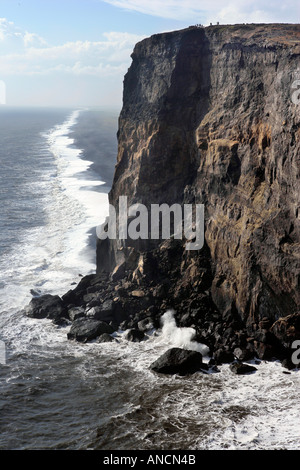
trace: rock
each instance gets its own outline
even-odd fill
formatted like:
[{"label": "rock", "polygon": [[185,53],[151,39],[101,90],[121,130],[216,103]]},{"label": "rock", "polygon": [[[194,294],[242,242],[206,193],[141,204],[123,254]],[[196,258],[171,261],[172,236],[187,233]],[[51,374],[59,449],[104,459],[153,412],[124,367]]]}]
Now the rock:
[{"label": "rock", "polygon": [[98,341],[100,343],[109,342],[113,342],[115,341],[113,337],[109,334],[108,333],[104,333],[99,336]]},{"label": "rock", "polygon": [[87,288],[91,286],[92,282],[96,279],[96,275],[92,274],[83,277],[75,288],[70,290],[65,294],[61,297],[65,305],[71,304],[77,306],[82,302],[83,296],[87,294]]},{"label": "rock", "polygon": [[147,317],[139,321],[137,326],[139,330],[145,332],[154,329],[154,324],[151,317]]},{"label": "rock", "polygon": [[[100,314],[101,310],[101,308],[98,304],[97,306],[90,307],[88,306],[85,310],[85,314],[87,318],[92,318],[97,320],[101,320],[105,321],[105,319],[102,319]],[[80,308],[79,306],[78,308]]]},{"label": "rock", "polygon": [[298,365],[297,365],[293,363],[290,357],[286,357],[288,358],[284,358],[281,362],[282,367],[287,368],[285,369],[292,370],[298,368]]},{"label": "rock", "polygon": [[240,362],[235,362],[231,364],[230,365],[230,370],[234,373],[238,375],[240,375],[252,373],[256,371],[258,369],[253,366]]},{"label": "rock", "polygon": [[131,292],[131,295],[134,297],[144,297],[145,295],[144,291],[140,290],[135,290]]},{"label": "rock", "polygon": [[234,356],[233,352],[230,351],[222,348],[220,348],[214,352],[214,357],[216,364],[230,363],[230,362],[234,361]]},{"label": "rock", "polygon": [[233,352],[234,356],[239,360],[241,361],[246,360],[253,359],[254,356],[252,351],[250,349],[244,348],[235,348]]},{"label": "rock", "polygon": [[104,333],[110,334],[114,332],[114,330],[111,326],[104,322],[99,320],[89,319],[83,318],[79,318],[74,321],[67,336],[70,340],[74,339],[80,342],[85,342],[90,341],[98,337]]},{"label": "rock", "polygon": [[85,316],[85,311],[83,307],[73,307],[68,310],[68,315],[70,320],[73,321],[77,319]]},{"label": "rock", "polygon": [[126,301],[122,301],[117,296],[113,299],[108,299],[104,301],[100,306],[95,307],[95,318],[104,321],[108,323],[112,322],[119,325],[123,320],[127,318],[129,309],[126,308]]},{"label": "rock", "polygon": [[179,348],[171,348],[150,365],[150,369],[156,372],[164,374],[176,374],[183,375],[192,374],[200,370],[202,366],[202,356],[200,352],[187,350]]},{"label": "rock", "polygon": [[126,266],[126,264],[124,260],[122,263],[115,267],[111,275],[111,280],[113,281],[117,281],[121,279],[125,276]]},{"label": "rock", "polygon": [[102,305],[101,306],[101,312],[104,318],[105,317],[112,317],[114,312],[114,304],[113,300],[109,299],[105,301],[104,301]]},{"label": "rock", "polygon": [[92,293],[87,293],[87,294],[83,296],[83,303],[91,307],[99,305],[99,302],[98,293],[94,292]]},{"label": "rock", "polygon": [[139,330],[140,329],[133,328],[131,329],[129,329],[125,334],[125,339],[127,339],[129,341],[135,342],[139,342],[143,340],[145,337],[145,336],[144,332]]},{"label": "rock", "polygon": [[28,306],[25,311],[27,316],[31,318],[41,319],[48,318],[56,321],[67,315],[65,307],[61,298],[56,295],[46,294],[40,297],[36,297],[31,300]]}]

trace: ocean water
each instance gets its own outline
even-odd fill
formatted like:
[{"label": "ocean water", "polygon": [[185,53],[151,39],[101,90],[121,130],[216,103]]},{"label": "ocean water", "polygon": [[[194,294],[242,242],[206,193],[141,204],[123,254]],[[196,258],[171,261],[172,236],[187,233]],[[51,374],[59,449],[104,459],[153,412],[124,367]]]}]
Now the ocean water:
[{"label": "ocean water", "polygon": [[0,338],[2,349],[0,365],[0,450],[49,450],[54,449],[77,450],[261,450],[300,450],[300,371],[286,372],[278,362],[260,362],[254,374],[239,377],[232,374],[228,365],[219,366],[219,372],[206,374],[198,373],[189,377],[159,376],[149,371],[149,365],[170,346],[193,347],[189,333],[167,322],[161,330],[149,332],[147,341],[132,344],[125,340],[123,332],[118,332],[115,343],[75,343],[67,340],[68,327],[58,327],[48,320],[29,319],[21,312],[33,296],[48,293],[62,295],[79,281],[82,275],[95,272],[95,227],[103,222],[108,212],[107,196],[112,180],[117,148],[116,137],[118,112],[92,109],[18,109],[0,108]]}]

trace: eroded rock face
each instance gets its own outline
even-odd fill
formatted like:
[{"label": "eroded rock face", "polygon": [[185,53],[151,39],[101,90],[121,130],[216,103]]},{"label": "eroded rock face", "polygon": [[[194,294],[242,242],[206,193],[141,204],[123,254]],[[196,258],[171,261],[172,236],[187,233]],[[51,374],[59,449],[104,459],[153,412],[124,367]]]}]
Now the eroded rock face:
[{"label": "eroded rock face", "polygon": [[[173,278],[178,281],[178,295],[184,295],[185,286],[198,286],[204,282],[219,312],[240,319],[250,331],[259,331],[262,320],[271,325],[282,317],[299,313],[300,297],[300,214],[299,210],[300,178],[300,106],[292,101],[292,85],[295,79],[300,57],[300,25],[241,25],[189,29],[153,36],[137,44],[132,55],[132,64],[124,80],[123,108],[120,116],[118,138],[118,156],[110,202],[117,208],[119,195],[127,195],[129,204],[137,202],[147,205],[157,203],[202,203],[205,207],[205,231],[206,251],[204,277],[200,265],[201,253],[187,252],[180,246],[174,255]],[[114,269],[116,265],[127,262],[132,245],[137,252],[152,251],[153,241],[140,242],[127,240],[126,244],[106,241],[107,246],[103,251],[103,242],[98,244],[98,271]]]}]

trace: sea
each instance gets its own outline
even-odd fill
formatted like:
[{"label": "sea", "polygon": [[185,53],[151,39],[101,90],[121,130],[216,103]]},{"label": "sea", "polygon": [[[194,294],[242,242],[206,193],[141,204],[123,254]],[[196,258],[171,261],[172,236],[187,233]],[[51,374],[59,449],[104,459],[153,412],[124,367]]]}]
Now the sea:
[{"label": "sea", "polygon": [[192,348],[194,342],[188,332],[165,322],[160,329],[148,331],[148,339],[139,343],[128,342],[123,331],[116,332],[114,343],[78,343],[67,339],[69,326],[56,326],[49,319],[37,320],[26,317],[23,311],[33,297],[48,293],[62,295],[77,284],[83,276],[95,272],[96,227],[103,223],[108,213],[108,193],[112,183],[117,151],[118,110],[97,108],[60,109],[50,108],[10,108],[3,106],[0,110],[0,450],[106,450],[115,451],[148,450],[180,451],[223,450],[300,450],[300,370],[287,371],[278,361],[260,361],[254,364],[257,369],[255,373],[241,376],[234,375],[226,363],[215,371],[182,377],[158,375],[148,369],[151,363],[171,346]]}]

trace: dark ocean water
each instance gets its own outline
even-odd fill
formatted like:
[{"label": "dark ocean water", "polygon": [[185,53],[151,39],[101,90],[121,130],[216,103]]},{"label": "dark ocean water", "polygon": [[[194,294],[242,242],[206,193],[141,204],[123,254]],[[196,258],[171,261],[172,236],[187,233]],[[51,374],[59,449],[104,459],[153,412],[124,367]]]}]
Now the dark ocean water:
[{"label": "dark ocean water", "polygon": [[36,294],[52,293],[62,295],[84,275],[95,271],[95,227],[102,223],[108,211],[107,195],[112,181],[117,149],[116,137],[118,112],[101,110],[39,109],[15,109],[1,108],[0,116],[0,340],[5,352],[0,358],[0,450],[43,449],[159,450],[238,449],[300,449],[299,373],[284,374],[280,363],[261,362],[255,375],[235,377],[225,364],[216,374],[195,374],[190,377],[159,377],[149,371],[149,364],[171,345],[191,347],[185,332],[169,325],[156,332],[149,332],[149,339],[141,343],[127,343],[122,332],[118,334],[118,342],[102,344],[79,344],[67,340],[68,327],[57,327],[50,321],[25,318],[21,310],[30,302],[32,288]]}]

